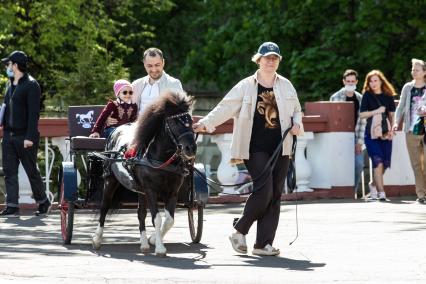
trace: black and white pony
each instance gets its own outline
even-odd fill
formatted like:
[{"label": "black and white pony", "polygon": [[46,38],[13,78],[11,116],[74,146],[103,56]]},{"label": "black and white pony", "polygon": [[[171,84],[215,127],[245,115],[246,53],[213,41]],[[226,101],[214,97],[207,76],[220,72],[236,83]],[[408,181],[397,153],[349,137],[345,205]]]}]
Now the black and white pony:
[{"label": "black and white pony", "polygon": [[[163,243],[163,238],[173,225],[179,189],[195,158],[196,150],[196,144],[192,124],[192,119],[189,110],[193,102],[192,98],[183,93],[168,92],[163,94],[157,100],[147,107],[143,114],[134,125],[122,125],[113,132],[106,146],[106,150],[117,150],[126,145],[135,145],[144,156],[129,160],[126,167],[132,172],[137,187],[132,189],[138,192],[138,214],[140,234],[140,250],[144,253],[149,252],[150,248],[149,244],[155,245],[155,255],[166,255],[166,249]],[[101,245],[104,225],[106,215],[112,204],[117,202],[115,193],[120,183],[114,170],[109,175],[106,167],[103,197],[101,205],[99,223],[92,239],[93,248],[99,249]],[[155,231],[148,240],[146,232],[145,221],[147,213],[147,202],[149,206]],[[158,207],[159,199],[164,203],[165,219],[163,223]]]}]

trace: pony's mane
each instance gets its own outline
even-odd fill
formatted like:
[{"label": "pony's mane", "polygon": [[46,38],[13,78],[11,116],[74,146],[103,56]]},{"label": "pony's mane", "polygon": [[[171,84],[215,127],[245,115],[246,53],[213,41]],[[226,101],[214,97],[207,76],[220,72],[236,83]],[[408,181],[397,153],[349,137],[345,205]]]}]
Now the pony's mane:
[{"label": "pony's mane", "polygon": [[142,115],[137,119],[136,126],[135,139],[132,144],[138,148],[142,148],[145,149],[153,138],[155,134],[160,128],[164,119],[167,117],[182,113],[189,112],[193,102],[193,97],[187,95],[183,92],[175,92],[169,91],[160,95],[160,97],[147,106]]}]

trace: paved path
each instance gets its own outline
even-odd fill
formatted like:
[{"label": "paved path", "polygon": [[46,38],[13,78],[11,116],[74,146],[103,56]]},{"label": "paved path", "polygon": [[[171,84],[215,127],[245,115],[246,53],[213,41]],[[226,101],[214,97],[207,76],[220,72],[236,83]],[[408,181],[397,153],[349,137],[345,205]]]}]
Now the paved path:
[{"label": "paved path", "polygon": [[[283,203],[280,223],[275,244],[283,253],[278,257],[257,257],[250,254],[244,256],[238,255],[232,250],[227,237],[231,230],[232,219],[241,212],[242,205],[211,205],[207,208],[204,222],[205,228],[201,244],[190,244],[185,211],[179,211],[175,226],[165,238],[168,256],[164,258],[141,254],[138,250],[139,235],[136,214],[130,210],[123,210],[118,214],[110,217],[105,230],[105,244],[99,252],[92,250],[89,239],[96,226],[96,220],[91,211],[80,210],[76,216],[73,244],[66,246],[61,245],[59,215],[57,211],[42,219],[28,215],[18,218],[0,219],[0,283],[191,283],[391,283],[426,283],[426,206],[399,199],[389,203],[367,203],[359,201],[336,200],[305,203],[298,206],[300,235],[297,241],[289,247],[289,242],[295,237],[295,203]],[[248,234],[248,245],[252,247],[255,228]]]}]

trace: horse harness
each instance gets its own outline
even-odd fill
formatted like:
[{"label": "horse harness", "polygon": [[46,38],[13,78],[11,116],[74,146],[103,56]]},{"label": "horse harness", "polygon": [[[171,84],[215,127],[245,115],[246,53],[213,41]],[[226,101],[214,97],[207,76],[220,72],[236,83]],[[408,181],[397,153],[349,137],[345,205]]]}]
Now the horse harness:
[{"label": "horse harness", "polygon": [[181,134],[176,137],[176,135],[173,131],[169,123],[173,120],[176,120],[187,128],[191,127],[192,119],[189,113],[185,112],[180,114],[170,116],[165,119],[165,128],[166,132],[176,147],[176,149],[174,153],[167,161],[163,162],[148,158],[147,155],[149,148],[143,153],[142,149],[138,149],[137,154],[135,157],[127,159],[122,159],[123,165],[130,173],[133,173],[134,166],[138,165],[147,166],[154,169],[158,169],[170,172],[179,175],[185,176],[189,174],[191,169],[193,165],[193,161],[190,161],[185,158],[182,153],[182,145],[178,142],[181,138],[187,135],[193,135],[192,131],[188,130]]}]

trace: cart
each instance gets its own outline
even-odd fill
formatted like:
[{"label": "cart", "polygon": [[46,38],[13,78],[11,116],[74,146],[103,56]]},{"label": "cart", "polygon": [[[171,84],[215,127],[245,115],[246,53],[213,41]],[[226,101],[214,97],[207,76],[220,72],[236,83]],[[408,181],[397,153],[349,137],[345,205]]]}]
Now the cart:
[{"label": "cart", "polygon": [[[88,138],[94,123],[102,110],[104,106],[70,106],[68,111],[69,143],[70,147],[68,160],[63,162],[58,175],[58,180],[59,206],[61,218],[61,230],[62,240],[64,244],[71,244],[73,233],[75,210],[86,209],[98,209],[102,200],[103,184],[103,160],[95,153],[100,153],[104,151],[106,140],[105,138]],[[190,236],[193,243],[197,243],[201,241],[203,226],[203,211],[209,195],[207,183],[202,179],[191,172],[185,179],[182,186],[179,191],[177,208],[183,208],[187,210]],[[137,193],[127,190],[125,200],[120,204],[120,208],[137,208]],[[80,197],[78,186],[78,179],[77,162],[80,158],[84,168],[81,172],[81,180],[83,184],[85,195]],[[203,165],[195,164],[197,170],[205,173]]]}]

